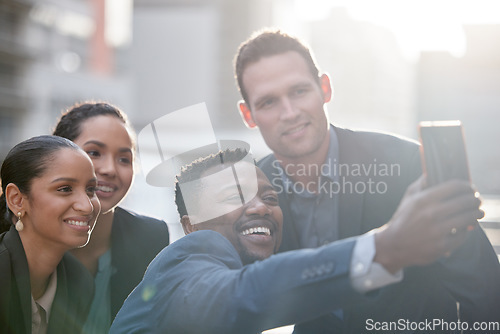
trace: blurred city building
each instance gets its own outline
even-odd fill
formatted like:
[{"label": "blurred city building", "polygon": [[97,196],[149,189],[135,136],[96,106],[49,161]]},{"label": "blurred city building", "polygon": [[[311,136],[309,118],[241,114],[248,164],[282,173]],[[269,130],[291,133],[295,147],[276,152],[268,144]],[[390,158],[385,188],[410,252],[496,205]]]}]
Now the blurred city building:
[{"label": "blurred city building", "polygon": [[[500,133],[496,129],[500,106],[500,26],[466,26],[467,48],[464,58],[456,58],[445,52],[428,52],[421,54],[419,61],[411,61],[404,57],[394,33],[386,27],[352,18],[347,10],[337,7],[324,13],[320,19],[301,21],[297,20],[293,1],[279,0],[0,0],[0,161],[15,143],[32,136],[50,132],[62,110],[76,102],[89,99],[109,101],[123,109],[129,116],[137,132],[154,120],[166,114],[205,101],[217,139],[240,139],[250,143],[255,157],[259,158],[270,152],[256,130],[249,130],[243,125],[235,104],[241,98],[236,88],[233,70],[233,58],[238,47],[254,30],[269,26],[278,26],[300,36],[312,47],[322,71],[330,73],[334,89],[334,99],[328,106],[330,120],[342,126],[392,132],[417,139],[416,125],[418,120],[461,119],[464,125],[473,181],[483,195],[500,195],[500,151],[494,147],[500,139]],[[153,187],[146,184],[143,174],[139,171],[131,192],[123,204],[128,208],[159,216],[167,220],[174,240],[182,235],[171,189]],[[169,131],[182,132],[184,127],[176,124]],[[185,142],[172,143],[182,152]],[[198,120],[185,120],[187,124]]]},{"label": "blurred city building", "polygon": [[[256,132],[251,132],[245,128],[237,111],[237,102],[240,98],[236,88],[232,65],[234,55],[239,44],[254,30],[271,24],[271,17],[266,9],[268,1],[264,0],[249,1],[233,0],[134,0],[133,39],[130,67],[133,79],[134,95],[131,118],[138,131],[154,120],[174,111],[193,105],[204,102],[207,107],[215,134],[218,139],[240,139],[251,143],[253,151],[261,152],[260,157],[269,151]],[[173,200],[173,189],[158,189],[145,184],[143,175],[138,175],[134,186],[136,190],[128,196],[126,203],[132,206],[147,207],[149,212],[166,217],[174,239],[183,235]],[[168,131],[181,134],[189,124],[197,124],[200,120],[186,119],[185,125],[174,123]],[[171,144],[181,153],[190,146],[188,142],[178,141]],[[141,154],[148,154],[147,149],[141,145]],[[150,148],[152,155],[156,148],[152,142]],[[157,207],[150,207],[152,202],[158,203]]]},{"label": "blurred city building", "polygon": [[131,30],[132,4],[131,0],[93,0],[89,1],[75,0],[1,0],[0,5],[0,158],[4,157],[8,150],[15,143],[35,135],[46,134],[50,132],[62,110],[76,102],[87,99],[109,100],[126,110],[130,109],[131,101],[131,85],[127,55],[131,39]]},{"label": "blurred city building", "polygon": [[500,25],[477,25],[464,27],[467,41],[466,54],[461,58],[456,58],[447,53],[437,52],[427,52],[422,54],[418,67],[418,120],[436,120],[459,119],[463,122],[466,145],[471,171],[471,178],[481,193],[500,195],[500,151],[496,145],[500,142],[500,134],[498,123],[500,115]]},{"label": "blurred city building", "polygon": [[307,29],[311,47],[322,70],[330,74],[334,89],[334,98],[329,107],[330,119],[335,124],[352,128],[368,129],[396,133],[400,135],[413,137],[415,133],[415,99],[414,64],[403,57],[401,50],[393,33],[384,27],[378,26],[370,22],[353,20],[345,8],[333,8],[327,18],[310,23]]}]

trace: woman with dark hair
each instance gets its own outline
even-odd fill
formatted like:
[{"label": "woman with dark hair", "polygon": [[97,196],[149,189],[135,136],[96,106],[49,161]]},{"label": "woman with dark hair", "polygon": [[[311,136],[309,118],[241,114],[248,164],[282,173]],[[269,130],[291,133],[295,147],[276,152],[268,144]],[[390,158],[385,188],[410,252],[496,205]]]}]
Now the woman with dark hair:
[{"label": "woman with dark hair", "polygon": [[0,197],[0,223],[4,232],[0,236],[0,333],[28,333],[38,334],[53,333],[80,333],[89,310],[94,289],[92,278],[78,260],[66,251],[75,248],[85,246],[88,242],[101,206],[95,192],[97,182],[92,163],[86,154],[77,145],[66,139],[54,136],[39,136],[24,141],[15,146],[7,155],[1,167],[2,193]]},{"label": "woman with dark hair", "polygon": [[94,277],[96,292],[84,331],[86,333],[107,333],[116,314],[128,295],[141,280],[148,265],[158,252],[169,244],[169,234],[167,226],[164,221],[130,212],[118,206],[128,193],[134,178],[135,134],[125,114],[115,106],[107,103],[86,102],[72,106],[61,117],[53,133],[71,140],[82,148],[89,156],[93,162],[98,181],[96,193],[102,205],[102,211],[92,239],[86,247],[72,252],[87,268]]}]

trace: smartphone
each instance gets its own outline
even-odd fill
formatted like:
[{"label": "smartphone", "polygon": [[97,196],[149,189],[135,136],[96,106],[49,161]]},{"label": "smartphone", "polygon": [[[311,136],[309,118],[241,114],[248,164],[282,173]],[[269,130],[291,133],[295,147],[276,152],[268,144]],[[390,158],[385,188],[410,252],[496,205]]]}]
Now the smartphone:
[{"label": "smartphone", "polygon": [[466,152],[462,125],[460,121],[427,121],[419,123],[418,128],[421,146],[421,154],[423,171],[427,178],[427,183],[429,187],[451,179],[462,179],[470,182],[470,175],[468,161]]}]

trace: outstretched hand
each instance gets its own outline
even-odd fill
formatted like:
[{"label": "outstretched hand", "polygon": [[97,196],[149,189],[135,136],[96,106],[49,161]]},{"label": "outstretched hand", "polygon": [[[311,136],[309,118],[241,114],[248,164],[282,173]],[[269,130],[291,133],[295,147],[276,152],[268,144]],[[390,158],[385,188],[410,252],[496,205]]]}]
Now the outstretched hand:
[{"label": "outstretched hand", "polygon": [[398,208],[389,222],[376,231],[375,239],[376,247],[375,261],[381,264],[389,271],[394,273],[405,267],[416,265],[424,265],[432,262],[443,256],[449,255],[465,241],[468,231],[477,226],[477,220],[483,217],[484,213],[479,207],[481,203],[476,192],[467,181],[452,180],[426,189],[423,175],[408,188]]}]

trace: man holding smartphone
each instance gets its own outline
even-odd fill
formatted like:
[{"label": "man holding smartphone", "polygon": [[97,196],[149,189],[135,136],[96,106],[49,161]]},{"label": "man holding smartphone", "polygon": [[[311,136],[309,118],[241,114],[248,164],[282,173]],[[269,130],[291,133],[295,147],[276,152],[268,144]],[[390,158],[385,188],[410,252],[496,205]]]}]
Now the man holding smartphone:
[{"label": "man holding smartphone", "polygon": [[[260,160],[259,165],[277,190],[284,217],[283,240],[280,251],[316,247],[341,239],[361,234],[399,219],[413,220],[415,224],[439,218],[440,214],[451,209],[441,201],[432,201],[434,188],[420,189],[411,200],[400,202],[407,188],[421,173],[419,144],[398,137],[380,133],[352,131],[331,125],[328,120],[325,105],[333,97],[329,76],[320,73],[308,48],[297,39],[279,31],[270,30],[258,33],[240,46],[235,63],[236,76],[243,99],[238,105],[247,127],[259,129],[266,143],[274,153]],[[435,319],[455,322],[498,321],[500,305],[500,270],[498,260],[491,245],[475,219],[471,216],[471,231],[466,228],[450,228],[449,238],[466,238],[466,242],[452,254],[433,264],[404,270],[402,282],[381,290],[377,298],[353,309],[345,309],[296,326],[295,333],[358,333],[366,331],[369,323],[386,323],[404,320],[419,322]],[[373,277],[366,280],[369,285],[381,275],[394,274],[389,267],[378,268],[373,262],[368,265]],[[405,245],[401,245],[394,253],[405,252]],[[441,188],[451,187],[451,184],[441,184]]]}]

